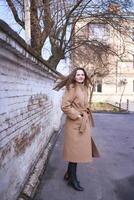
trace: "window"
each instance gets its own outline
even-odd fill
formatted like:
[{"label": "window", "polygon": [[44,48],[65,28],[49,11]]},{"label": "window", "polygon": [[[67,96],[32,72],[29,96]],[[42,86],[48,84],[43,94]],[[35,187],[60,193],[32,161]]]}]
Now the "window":
[{"label": "window", "polygon": [[102,81],[96,81],[94,89],[95,92],[97,92],[101,93],[102,91]]},{"label": "window", "polygon": [[89,24],[89,38],[92,39],[98,40],[101,41],[105,41],[105,42],[109,39],[110,33],[107,25],[105,24]]},{"label": "window", "polygon": [[102,83],[98,83],[97,86],[97,92],[102,92]]}]

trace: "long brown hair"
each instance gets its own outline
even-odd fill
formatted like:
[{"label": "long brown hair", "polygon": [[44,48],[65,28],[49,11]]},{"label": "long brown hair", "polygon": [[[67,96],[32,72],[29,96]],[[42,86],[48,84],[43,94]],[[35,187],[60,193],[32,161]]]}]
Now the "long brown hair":
[{"label": "long brown hair", "polygon": [[58,90],[57,91],[61,89],[62,87],[66,86],[67,89],[69,89],[69,87],[71,84],[75,84],[76,80],[75,82],[75,77],[78,70],[82,70],[83,71],[85,76],[84,85],[88,87],[90,86],[88,85],[92,85],[91,81],[86,72],[84,68],[78,67],[74,69],[73,70],[69,75],[65,77],[61,77],[61,81],[58,83],[57,84],[54,88],[54,90]]}]

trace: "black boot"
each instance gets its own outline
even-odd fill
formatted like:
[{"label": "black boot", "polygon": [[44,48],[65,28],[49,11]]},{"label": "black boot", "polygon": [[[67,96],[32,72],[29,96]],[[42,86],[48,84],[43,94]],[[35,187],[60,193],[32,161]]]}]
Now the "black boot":
[{"label": "black boot", "polygon": [[[77,171],[77,163],[75,163],[69,162],[68,164],[68,168],[64,175],[64,180],[67,181],[68,181],[71,175],[71,166],[74,165],[75,167],[75,171]],[[77,174],[76,176],[76,180],[78,183],[79,185],[80,183],[77,178]]]},{"label": "black boot", "polygon": [[79,191],[83,191],[84,189],[84,188],[80,186],[80,182],[77,180],[76,171],[77,167],[77,163],[69,163],[69,177],[68,184],[74,188],[75,190]]},{"label": "black boot", "polygon": [[68,171],[66,172],[65,172],[64,176],[64,180],[67,181],[68,181],[70,176],[69,175]]},{"label": "black boot", "polygon": [[64,175],[64,180],[68,181],[70,177],[70,171],[71,163],[69,161],[68,166],[68,168]]}]

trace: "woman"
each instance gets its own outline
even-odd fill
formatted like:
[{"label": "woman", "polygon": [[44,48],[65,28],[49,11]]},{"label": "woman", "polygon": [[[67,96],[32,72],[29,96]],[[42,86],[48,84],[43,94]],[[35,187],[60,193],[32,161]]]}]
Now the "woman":
[{"label": "woman", "polygon": [[70,75],[69,75],[56,86],[55,89],[60,89],[64,86],[66,86],[66,89],[62,99],[61,110],[67,115],[66,119],[64,131],[64,152],[63,154],[64,160],[68,161],[68,169],[64,176],[64,179],[68,181],[68,184],[72,186],[75,190],[79,191],[83,191],[84,189],[80,184],[80,183],[77,178],[76,171],[77,167],[77,163],[85,163],[90,162],[92,161],[92,157],[94,156],[98,157],[99,155],[98,151],[91,137],[91,133],[90,129],[93,124],[93,120],[91,112],[89,108],[88,96],[88,92],[89,84],[91,87],[91,83],[90,80],[87,75],[86,71],[82,68],[75,68]]}]

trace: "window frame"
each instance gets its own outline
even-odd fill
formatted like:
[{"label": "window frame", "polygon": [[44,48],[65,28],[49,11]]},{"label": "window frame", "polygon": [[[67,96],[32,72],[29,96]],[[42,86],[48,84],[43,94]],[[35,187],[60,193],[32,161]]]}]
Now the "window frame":
[{"label": "window frame", "polygon": [[95,82],[94,91],[94,92],[101,93],[102,93],[102,80],[99,80]]},{"label": "window frame", "polygon": [[[89,34],[89,39],[93,39],[104,42],[108,42],[110,38],[110,28],[108,28],[108,24],[102,23],[90,23],[88,24]],[[98,31],[93,31],[96,29]],[[98,33],[98,34],[95,33],[99,32]],[[102,34],[99,34],[100,33]]]}]

